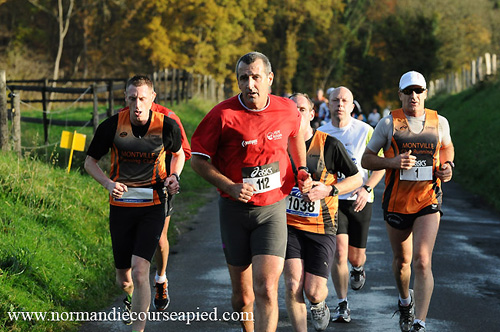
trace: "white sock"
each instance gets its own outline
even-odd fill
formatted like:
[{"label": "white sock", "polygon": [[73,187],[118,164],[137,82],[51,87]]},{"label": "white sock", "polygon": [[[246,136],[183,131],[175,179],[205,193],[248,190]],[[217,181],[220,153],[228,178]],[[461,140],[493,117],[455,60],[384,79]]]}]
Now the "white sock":
[{"label": "white sock", "polygon": [[403,299],[402,300],[401,295],[399,295],[399,300],[401,304],[401,305],[405,306],[409,306],[411,302],[411,294],[407,299]]},{"label": "white sock", "polygon": [[346,301],[347,303],[347,296],[346,298],[340,299],[338,299],[338,303],[340,304],[342,302]]},{"label": "white sock", "polygon": [[419,323],[421,326],[425,328],[425,321],[423,321],[419,319],[415,319],[414,321],[414,325],[415,323]]},{"label": "white sock", "polygon": [[353,270],[357,271],[358,272],[362,271],[363,270],[363,266],[355,267],[353,265]]},{"label": "white sock", "polygon": [[166,275],[167,274],[161,275],[163,276],[158,276],[157,272],[155,276],[155,281],[156,283],[160,283],[160,284],[165,282],[167,280]]}]

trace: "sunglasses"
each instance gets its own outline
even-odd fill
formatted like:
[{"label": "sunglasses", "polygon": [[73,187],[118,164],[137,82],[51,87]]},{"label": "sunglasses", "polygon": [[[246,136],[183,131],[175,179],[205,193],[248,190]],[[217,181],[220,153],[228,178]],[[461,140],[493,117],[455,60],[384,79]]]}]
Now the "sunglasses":
[{"label": "sunglasses", "polygon": [[400,91],[406,95],[412,95],[413,92],[417,93],[415,94],[420,94],[422,93],[427,89],[423,88],[406,88]]}]

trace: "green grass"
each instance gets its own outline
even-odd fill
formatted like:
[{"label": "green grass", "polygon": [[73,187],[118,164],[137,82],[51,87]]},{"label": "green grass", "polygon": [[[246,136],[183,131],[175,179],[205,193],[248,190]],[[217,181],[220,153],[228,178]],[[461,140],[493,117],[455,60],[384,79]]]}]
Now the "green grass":
[{"label": "green grass", "polygon": [[[109,305],[120,291],[114,284],[114,270],[108,226],[108,192],[83,171],[84,152],[75,152],[72,172],[66,173],[67,159],[64,149],[59,149],[58,144],[62,130],[77,130],[87,134],[87,148],[92,136],[92,129],[50,126],[49,147],[34,149],[24,149],[25,157],[20,159],[12,153],[0,152],[0,331],[76,331],[78,324],[70,322],[61,322],[10,320],[8,312],[70,312],[97,311]],[[175,210],[169,229],[169,238],[174,244],[177,237],[188,225],[189,220],[213,193],[213,189],[193,172],[188,161],[184,168],[181,181],[181,193],[175,201]],[[173,107],[182,121],[189,139],[199,121],[214,104],[196,100]],[[43,145],[43,126],[22,122],[23,147]],[[102,169],[109,170],[109,162],[107,158],[100,162]]]},{"label": "green grass", "polygon": [[496,80],[482,83],[459,94],[451,96],[439,95],[425,103],[427,107],[434,109],[447,118],[450,124],[452,138],[456,152],[455,162],[456,166],[453,180],[461,184],[469,191],[480,196],[486,202],[500,211],[500,193],[498,189],[500,182],[500,173],[497,168],[500,158],[500,149],[497,136],[500,126],[500,115],[498,111],[498,105],[500,105],[500,81]]},{"label": "green grass", "polygon": [[76,173],[68,174],[63,170],[29,158],[20,159],[9,153],[1,153],[0,158],[0,244],[0,330],[5,331],[65,331],[71,329],[71,323],[53,323],[40,321],[32,323],[10,320],[7,311],[72,311],[95,310],[103,307],[117,291],[113,286],[114,275],[107,222],[107,195],[104,189],[96,188],[94,180]]}]

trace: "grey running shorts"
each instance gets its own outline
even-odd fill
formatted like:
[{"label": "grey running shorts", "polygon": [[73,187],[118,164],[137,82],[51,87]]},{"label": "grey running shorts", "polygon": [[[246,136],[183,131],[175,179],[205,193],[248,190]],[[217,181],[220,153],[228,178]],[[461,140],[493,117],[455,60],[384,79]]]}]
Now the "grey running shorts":
[{"label": "grey running shorts", "polygon": [[348,234],[349,238],[349,245],[358,248],[366,248],[369,227],[372,214],[372,207],[373,203],[366,203],[365,207],[359,212],[355,212],[353,206],[354,200],[339,200],[338,219],[338,227],[337,234]]},{"label": "grey running shorts", "polygon": [[287,235],[285,199],[268,206],[255,206],[221,197],[219,203],[220,228],[223,248],[227,263],[234,266],[245,266],[251,264],[253,255],[272,255],[284,258],[286,249]]},{"label": "grey running shorts", "polygon": [[158,205],[143,207],[122,207],[110,205],[110,229],[115,266],[118,269],[125,269],[131,267],[131,259],[133,255],[143,258],[151,262],[153,256],[157,247],[161,233],[163,229],[165,216],[165,207],[163,203]]},{"label": "grey running shorts", "polygon": [[311,274],[323,277],[328,279],[330,273],[330,269],[333,262],[336,245],[336,236],[328,234],[318,234],[299,230],[292,226],[288,226],[288,239],[286,255],[286,259],[299,258],[304,261],[304,270]]}]

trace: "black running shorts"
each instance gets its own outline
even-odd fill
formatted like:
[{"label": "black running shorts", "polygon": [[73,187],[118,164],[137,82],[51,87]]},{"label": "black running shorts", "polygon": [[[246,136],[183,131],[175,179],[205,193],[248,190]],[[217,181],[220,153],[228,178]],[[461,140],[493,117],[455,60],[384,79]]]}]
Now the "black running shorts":
[{"label": "black running shorts", "polygon": [[245,266],[251,264],[253,255],[272,255],[284,258],[285,256],[287,237],[286,214],[286,207],[284,199],[271,205],[265,206],[255,206],[221,197],[219,200],[219,205],[220,227],[222,244],[227,263],[234,266]]},{"label": "black running shorts", "polygon": [[286,259],[299,258],[304,261],[304,271],[328,279],[330,273],[330,269],[333,262],[336,245],[336,236],[328,234],[318,234],[299,230],[292,226],[288,226],[288,239],[286,255]]},{"label": "black running shorts", "polygon": [[161,233],[163,229],[165,217],[165,204],[143,207],[122,207],[110,205],[110,229],[115,266],[118,269],[123,269],[130,268],[132,255],[138,256],[151,262],[153,256],[157,247]]},{"label": "black running shorts", "polygon": [[414,223],[417,218],[424,215],[431,214],[439,212],[441,216],[443,215],[440,204],[434,204],[426,207],[414,214],[404,214],[384,211],[384,220],[392,227],[400,230],[404,230],[410,228],[412,228]]},{"label": "black running shorts", "polygon": [[338,227],[337,234],[348,234],[349,238],[349,245],[358,248],[366,248],[369,227],[372,214],[372,207],[373,203],[366,203],[365,207],[359,212],[355,212],[353,206],[354,200],[339,200],[338,219]]}]

